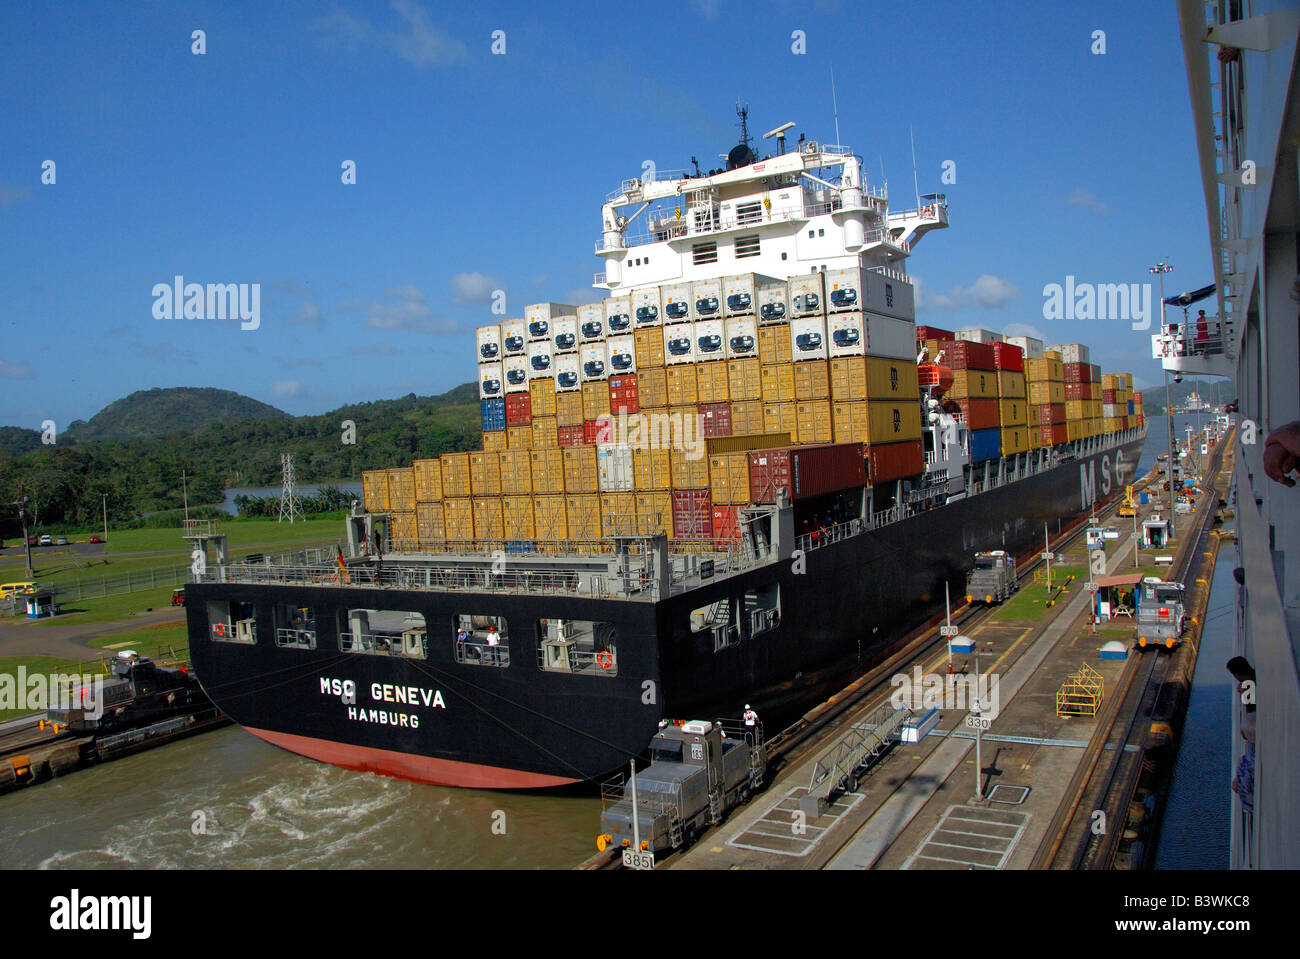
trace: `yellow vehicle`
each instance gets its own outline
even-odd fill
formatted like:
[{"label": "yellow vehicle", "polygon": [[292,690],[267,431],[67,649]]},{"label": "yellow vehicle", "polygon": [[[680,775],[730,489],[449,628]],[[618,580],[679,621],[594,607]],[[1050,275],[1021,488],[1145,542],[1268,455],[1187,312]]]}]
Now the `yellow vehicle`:
[{"label": "yellow vehicle", "polygon": [[37,584],[33,582],[16,582],[0,585],[0,600],[9,600],[14,596],[36,592]]},{"label": "yellow vehicle", "polygon": [[1132,517],[1136,515],[1136,507],[1133,486],[1129,485],[1126,488],[1124,499],[1117,511],[1117,515],[1121,517]]}]

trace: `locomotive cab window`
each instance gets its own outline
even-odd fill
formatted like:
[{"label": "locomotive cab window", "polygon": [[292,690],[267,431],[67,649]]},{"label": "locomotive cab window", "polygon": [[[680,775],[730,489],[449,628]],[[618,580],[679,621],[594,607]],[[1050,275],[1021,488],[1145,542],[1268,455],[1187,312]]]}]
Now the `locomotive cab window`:
[{"label": "locomotive cab window", "polygon": [[508,623],[505,617],[481,615],[458,614],[454,626],[455,632],[454,649],[455,661],[464,664],[506,668],[510,666],[509,631]]},{"label": "locomotive cab window", "polygon": [[361,609],[340,610],[338,614],[338,643],[340,651],[348,653],[395,656],[417,659],[427,659],[427,630],[424,617],[421,613],[396,610]]},{"label": "locomotive cab window", "polygon": [[609,623],[567,619],[542,619],[537,621],[538,665],[543,671],[579,674],[612,678],[618,674],[618,656],[615,627]]},{"label": "locomotive cab window", "polygon": [[239,643],[251,645],[256,643],[257,637],[255,611],[253,604],[234,601],[208,601],[207,606],[209,629],[209,636],[213,641]]}]

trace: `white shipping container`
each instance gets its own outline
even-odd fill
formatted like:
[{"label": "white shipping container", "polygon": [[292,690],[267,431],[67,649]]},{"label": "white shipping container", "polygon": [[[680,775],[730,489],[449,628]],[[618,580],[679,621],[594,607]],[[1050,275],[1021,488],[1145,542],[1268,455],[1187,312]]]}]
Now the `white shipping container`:
[{"label": "white shipping container", "polygon": [[796,317],[790,324],[790,330],[792,349],[792,357],[793,361],[824,359],[829,358],[826,331],[826,319],[822,316]]},{"label": "white shipping container", "polygon": [[633,322],[636,327],[651,326],[658,326],[662,324],[661,304],[659,287],[655,286],[636,289],[632,291]]},{"label": "white shipping container", "polygon": [[913,321],[895,317],[866,313],[864,317],[863,337],[866,342],[866,355],[885,358],[915,360],[918,351],[916,345],[916,327]]},{"label": "white shipping container", "polygon": [[528,360],[526,356],[507,356],[503,362],[505,377],[505,393],[528,392]]},{"label": "white shipping container", "polygon": [[1005,341],[1004,335],[991,331],[978,328],[970,328],[955,331],[955,339],[986,344],[1000,343]]},{"label": "white shipping container", "polygon": [[634,473],[632,447],[626,445],[602,444],[597,447],[598,479],[600,492],[618,492],[634,490]]},{"label": "white shipping container", "polygon": [[691,283],[684,283],[665,284],[660,287],[660,292],[665,323],[680,322],[692,320],[694,316],[691,298]]},{"label": "white shipping container", "polygon": [[730,360],[757,356],[757,325],[754,316],[726,319],[725,326],[727,345],[727,356]]},{"label": "white shipping container", "polygon": [[632,330],[632,299],[631,294],[605,298],[602,302],[606,327],[609,333],[618,333]]},{"label": "white shipping container", "polygon": [[608,379],[609,370],[606,343],[602,342],[584,344],[580,347],[581,373],[580,379],[583,383]]},{"label": "white shipping container", "polygon": [[1044,357],[1045,348],[1043,341],[1032,337],[1022,336],[1010,336],[1004,340],[1008,344],[1020,347],[1024,353],[1026,359],[1040,359]]},{"label": "white shipping container", "polygon": [[765,287],[780,287],[783,297],[785,282],[760,274],[746,273],[735,275],[728,275],[722,279],[723,309],[725,317],[756,315],[760,304],[759,291]]},{"label": "white shipping container", "polygon": [[604,311],[597,306],[596,310],[587,310],[579,313],[578,320],[578,331],[580,344],[602,341],[606,335]]},{"label": "white shipping container", "polygon": [[720,277],[711,279],[694,281],[692,285],[692,298],[696,319],[703,320],[718,318],[722,318],[722,288],[723,282]]},{"label": "white shipping container", "polygon": [[693,323],[680,323],[663,326],[665,364],[670,365],[694,362],[695,358],[695,353],[693,331]]},{"label": "white shipping container", "polygon": [[721,359],[725,359],[727,354],[725,339],[725,325],[723,319],[698,321],[694,323],[695,353],[697,361]]},{"label": "white shipping container", "polygon": [[501,325],[502,335],[502,348],[504,356],[526,356],[526,325],[524,319],[508,320]]},{"label": "white shipping container", "polygon": [[578,353],[568,353],[555,357],[553,365],[555,372],[555,382],[557,392],[573,392],[581,389],[580,370],[580,358]]},{"label": "white shipping container", "polygon": [[545,340],[528,342],[528,379],[547,378],[554,376],[552,365],[554,357],[553,343],[549,339]]},{"label": "white shipping container", "polygon": [[820,272],[791,277],[789,281],[789,306],[792,317],[809,316],[825,316],[825,298],[824,275]]},{"label": "white shipping container", "polygon": [[1058,344],[1045,347],[1049,351],[1060,351],[1063,363],[1075,363],[1090,364],[1089,349],[1085,344]]},{"label": "white shipping container", "polygon": [[880,314],[891,316],[911,321],[915,320],[914,291],[909,279],[872,270],[867,270],[864,280],[865,292],[862,308],[865,313]]},{"label": "white shipping container", "polygon": [[578,348],[577,327],[577,319],[572,317],[560,317],[553,321],[553,353],[558,354],[576,352]]},{"label": "white shipping container", "polygon": [[758,319],[759,325],[787,322],[790,314],[789,303],[789,295],[787,283],[783,281],[775,281],[774,283],[761,285],[757,288]]},{"label": "white shipping container", "polygon": [[529,341],[533,341],[551,338],[551,323],[560,316],[574,316],[578,312],[574,306],[549,302],[526,305],[525,314]]},{"label": "white shipping container", "polygon": [[868,339],[868,331],[864,322],[864,314],[859,311],[833,313],[827,318],[829,337],[829,354],[832,358],[846,356],[863,356],[867,355]]},{"label": "white shipping container", "polygon": [[823,274],[828,312],[851,311],[861,311],[867,299],[867,291],[869,287],[869,275],[867,271],[859,267],[826,270]]},{"label": "white shipping container", "polygon": [[492,325],[477,328],[476,337],[478,352],[479,363],[499,362],[502,356],[501,347],[501,327],[497,325]]},{"label": "white shipping container", "polygon": [[1103,417],[1108,418],[1113,418],[1127,415],[1127,402],[1122,404],[1114,403],[1103,403]]},{"label": "white shipping container", "polygon": [[479,371],[480,399],[496,398],[503,395],[503,366],[501,362],[480,363]]},{"label": "white shipping container", "polygon": [[636,373],[635,348],[635,338],[631,335],[610,336],[607,341],[607,358],[610,375],[631,374]]}]

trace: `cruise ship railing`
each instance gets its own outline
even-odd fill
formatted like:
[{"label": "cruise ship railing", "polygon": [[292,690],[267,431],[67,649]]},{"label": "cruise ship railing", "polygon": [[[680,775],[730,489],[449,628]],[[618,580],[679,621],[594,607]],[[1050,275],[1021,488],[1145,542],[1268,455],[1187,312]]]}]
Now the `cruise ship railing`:
[{"label": "cruise ship railing", "polygon": [[1186,324],[1171,324],[1155,337],[1160,350],[1160,358],[1181,358],[1203,356],[1225,355],[1227,345],[1231,340],[1231,329],[1226,338],[1217,319],[1209,322],[1205,336],[1201,336],[1198,325],[1194,322]]},{"label": "cruise ship railing", "polygon": [[863,524],[858,518],[846,522],[816,529],[808,533],[799,534],[796,538],[796,547],[801,550],[808,551],[848,539],[859,534],[863,531]]},{"label": "cruise ship railing", "polygon": [[555,566],[543,569],[493,571],[489,568],[438,565],[396,566],[386,564],[370,566],[351,565],[344,573],[336,567],[320,566],[306,567],[235,564],[209,568],[217,582],[271,585],[337,586],[343,588],[389,588],[438,591],[522,592],[550,594],[608,595],[607,578],[622,585],[625,578],[648,587],[654,583],[648,571],[633,569],[624,576],[614,577],[606,571]]}]

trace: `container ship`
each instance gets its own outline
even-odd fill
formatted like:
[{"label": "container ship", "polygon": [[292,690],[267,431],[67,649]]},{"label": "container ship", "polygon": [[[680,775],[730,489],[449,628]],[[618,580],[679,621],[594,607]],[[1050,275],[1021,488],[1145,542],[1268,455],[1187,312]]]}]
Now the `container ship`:
[{"label": "container ship", "polygon": [[363,499],[345,520],[346,543],[333,554],[233,562],[216,530],[191,523],[197,575],[187,589],[191,655],[208,695],[233,720],[268,742],[324,762],[433,784],[489,788],[542,788],[600,778],[642,751],[664,717],[737,715],[747,703],[778,719],[872,665],[892,643],[942,608],[947,583],[960,593],[975,550],[1037,551],[1045,535],[1121,489],[1134,470],[1146,431],[1141,402],[1127,374],[1102,374],[1082,344],[1048,346],[1031,338],[918,326],[905,261],[924,234],[949,226],[946,196],[919,196],[917,208],[890,212],[887,189],[867,184],[852,149],[805,140],[786,149],[784,126],[773,155],[757,157],[746,132],[722,169],[670,172],[626,181],[604,199],[595,286],[608,294],[594,305],[532,304],[521,317],[479,328],[475,343],[483,422],[482,449],[363,474]]}]

